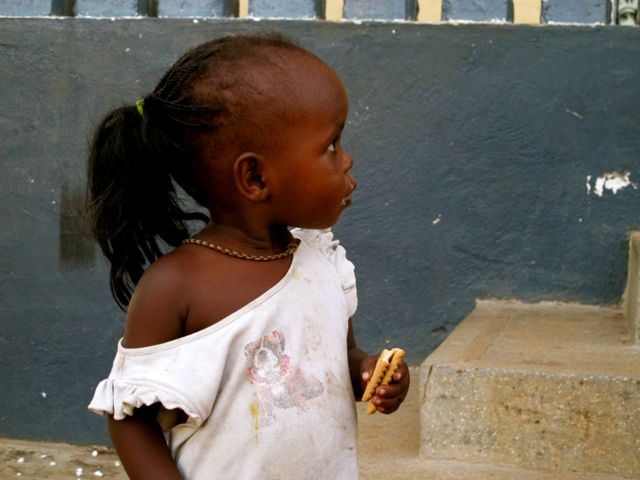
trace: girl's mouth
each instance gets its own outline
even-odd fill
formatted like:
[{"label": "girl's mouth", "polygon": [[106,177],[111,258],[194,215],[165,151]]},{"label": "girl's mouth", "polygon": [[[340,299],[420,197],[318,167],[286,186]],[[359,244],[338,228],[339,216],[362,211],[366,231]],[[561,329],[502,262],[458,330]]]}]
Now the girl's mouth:
[{"label": "girl's mouth", "polygon": [[348,178],[349,186],[348,194],[342,199],[341,204],[344,207],[349,206],[352,202],[352,195],[356,188],[356,184],[354,180],[353,181],[350,177]]}]

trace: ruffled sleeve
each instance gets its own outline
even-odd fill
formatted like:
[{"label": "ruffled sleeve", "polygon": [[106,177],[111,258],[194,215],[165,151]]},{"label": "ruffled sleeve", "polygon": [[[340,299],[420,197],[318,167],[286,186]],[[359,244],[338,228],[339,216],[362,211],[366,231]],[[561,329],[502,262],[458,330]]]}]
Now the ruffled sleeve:
[{"label": "ruffled sleeve", "polygon": [[355,314],[358,302],[356,285],[355,268],[352,262],[348,260],[345,249],[333,235],[331,229],[317,230],[295,229],[291,232],[296,236],[303,237],[324,255],[334,267],[340,280],[345,296],[349,318]]},{"label": "ruffled sleeve", "polygon": [[155,349],[151,347],[136,349],[125,349],[120,343],[109,377],[100,382],[88,407],[90,411],[102,415],[112,415],[116,421],[131,415],[136,408],[160,403],[162,407],[158,415],[158,421],[165,432],[177,424],[177,410],[182,410],[187,416],[187,424],[198,427],[209,416],[220,380],[214,375],[210,375],[206,382],[202,380],[188,365],[182,365],[180,347],[165,349]]},{"label": "ruffled sleeve", "polygon": [[202,416],[183,399],[179,398],[175,393],[161,390],[153,386],[136,384],[109,379],[99,382],[88,410],[101,415],[112,414],[115,420],[121,420],[133,414],[134,409],[159,403],[163,406],[158,415],[158,421],[165,432],[176,425],[177,413],[173,410],[182,410],[188,417],[187,423],[199,426],[202,422]]}]

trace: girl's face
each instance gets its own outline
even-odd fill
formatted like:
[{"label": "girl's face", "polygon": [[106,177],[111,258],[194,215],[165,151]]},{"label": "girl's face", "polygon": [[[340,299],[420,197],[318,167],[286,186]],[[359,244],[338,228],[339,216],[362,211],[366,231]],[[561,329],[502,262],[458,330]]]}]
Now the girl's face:
[{"label": "girl's face", "polygon": [[271,200],[273,205],[276,222],[287,225],[308,228],[327,228],[336,223],[342,213],[351,203],[351,197],[357,184],[349,172],[353,164],[353,158],[345,151],[341,141],[341,135],[346,123],[348,104],[346,91],[336,74],[325,65],[315,60],[307,62],[304,69],[294,72],[296,89],[281,104],[287,114],[273,125],[271,136],[275,138],[266,156],[270,169]]}]

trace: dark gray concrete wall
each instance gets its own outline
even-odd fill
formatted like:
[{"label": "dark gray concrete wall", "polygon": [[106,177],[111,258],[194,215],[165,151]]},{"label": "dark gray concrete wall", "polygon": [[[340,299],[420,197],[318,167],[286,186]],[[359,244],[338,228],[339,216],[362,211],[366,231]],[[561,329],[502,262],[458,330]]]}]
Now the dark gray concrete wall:
[{"label": "dark gray concrete wall", "polygon": [[405,20],[405,18],[411,18],[411,14],[407,15],[407,7],[413,7],[413,5],[409,5],[406,0],[345,0],[344,5],[344,18],[349,19],[390,20]]},{"label": "dark gray concrete wall", "polygon": [[608,8],[611,0],[600,0],[573,2],[568,2],[560,0],[543,1],[542,16],[544,22],[584,23],[610,23],[610,17],[608,13]]},{"label": "dark gray concrete wall", "polygon": [[476,297],[516,298],[527,301],[557,300],[609,305],[617,302],[624,287],[627,231],[639,227],[640,192],[632,186],[595,195],[596,181],[608,172],[630,172],[631,182],[640,179],[640,118],[637,111],[640,34],[636,29],[473,25],[343,24],[284,22],[160,20],[0,19],[0,251],[0,436],[87,442],[105,442],[104,421],[84,411],[97,382],[107,374],[124,321],[109,295],[106,267],[87,236],[81,216],[85,177],[86,144],[92,128],[107,109],[134,101],[153,87],[161,74],[186,48],[223,34],[280,29],[320,55],[340,73],[350,92],[351,110],[344,141],[354,156],[359,187],[352,206],[335,229],[357,266],[361,304],[354,323],[360,345],[373,352],[389,344],[406,347],[411,362],[421,362],[472,308]]},{"label": "dark gray concrete wall", "polygon": [[157,5],[157,15],[160,17],[197,17],[201,16],[210,17],[222,17],[225,12],[225,2],[222,0],[187,0],[189,1],[171,2],[159,2]]},{"label": "dark gray concrete wall", "polygon": [[264,18],[274,17],[287,18],[302,18],[313,19],[322,17],[321,6],[319,1],[315,0],[254,0],[249,2],[249,15],[253,17]]},{"label": "dark gray concrete wall", "polygon": [[509,0],[481,0],[470,2],[451,0],[443,0],[443,20],[450,20],[481,21],[504,21],[508,18]]}]

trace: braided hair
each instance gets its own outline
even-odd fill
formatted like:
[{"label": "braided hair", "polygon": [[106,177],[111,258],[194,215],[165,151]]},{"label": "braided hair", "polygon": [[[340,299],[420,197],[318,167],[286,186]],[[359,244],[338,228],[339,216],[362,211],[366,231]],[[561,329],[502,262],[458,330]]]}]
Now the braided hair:
[{"label": "braided hair", "polygon": [[92,233],[110,263],[110,287],[117,304],[125,310],[134,288],[148,265],[163,255],[163,246],[177,247],[189,234],[189,221],[209,222],[209,218],[204,213],[184,211],[176,191],[176,183],[201,206],[206,202],[206,191],[198,182],[198,159],[203,147],[197,139],[205,137],[208,142],[221,142],[219,126],[229,121],[232,112],[227,97],[208,92],[205,96],[197,88],[199,81],[214,85],[225,85],[224,70],[220,65],[233,65],[242,60],[258,58],[259,51],[266,49],[285,49],[308,53],[280,34],[225,37],[202,44],[188,51],[166,72],[153,92],[142,99],[138,109],[135,105],[118,108],[107,114],[97,128],[91,143],[88,162],[88,210]]}]

